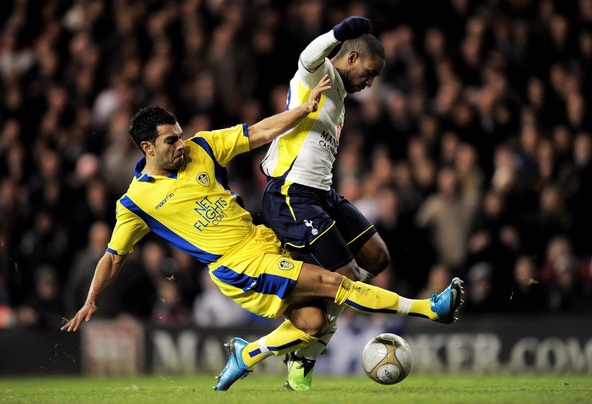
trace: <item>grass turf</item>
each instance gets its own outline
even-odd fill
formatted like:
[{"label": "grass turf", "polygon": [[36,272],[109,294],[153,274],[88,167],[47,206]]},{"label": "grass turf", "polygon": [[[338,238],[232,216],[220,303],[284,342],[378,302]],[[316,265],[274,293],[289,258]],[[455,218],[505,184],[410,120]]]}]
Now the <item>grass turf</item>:
[{"label": "grass turf", "polygon": [[238,381],[228,392],[215,392],[211,388],[215,381],[212,375],[178,376],[156,376],[132,378],[77,378],[57,377],[35,378],[0,378],[0,403],[62,403],[66,402],[85,403],[193,403],[197,402],[212,403],[280,403],[284,404],[308,402],[317,404],[324,403],[370,403],[391,401],[403,403],[561,403],[590,402],[592,395],[592,380],[589,375],[487,375],[449,374],[444,375],[412,374],[402,382],[393,386],[380,385],[363,376],[341,377],[317,376],[314,381],[313,390],[308,392],[295,392],[282,389],[283,376],[272,376],[253,373],[243,380]]}]

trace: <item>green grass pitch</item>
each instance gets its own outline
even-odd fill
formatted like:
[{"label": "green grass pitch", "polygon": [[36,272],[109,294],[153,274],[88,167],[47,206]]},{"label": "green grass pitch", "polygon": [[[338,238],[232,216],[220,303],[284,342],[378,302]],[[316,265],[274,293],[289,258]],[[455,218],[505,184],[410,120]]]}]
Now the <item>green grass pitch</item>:
[{"label": "green grass pitch", "polygon": [[314,380],[312,392],[295,392],[282,389],[283,376],[273,376],[253,373],[246,378],[237,382],[228,392],[215,392],[211,388],[215,381],[212,375],[178,376],[155,376],[131,378],[87,378],[57,377],[35,378],[0,378],[0,403],[7,403],[205,403],[279,403],[283,404],[296,403],[376,403],[381,402],[414,403],[582,403],[592,401],[592,378],[588,375],[484,375],[450,374],[443,375],[413,374],[399,384],[391,386],[380,385],[363,376],[340,377],[318,376]]}]

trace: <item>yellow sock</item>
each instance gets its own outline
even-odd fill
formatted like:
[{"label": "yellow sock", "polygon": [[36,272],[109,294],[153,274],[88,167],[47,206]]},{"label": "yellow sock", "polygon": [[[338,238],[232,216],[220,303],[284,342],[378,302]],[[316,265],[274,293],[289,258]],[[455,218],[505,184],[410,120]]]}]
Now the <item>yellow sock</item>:
[{"label": "yellow sock", "polygon": [[431,310],[430,299],[410,299],[402,297],[395,293],[378,287],[360,282],[355,282],[343,276],[343,279],[336,296],[335,301],[338,304],[345,304],[356,310],[367,313],[381,313],[405,315],[427,318],[433,320],[437,319],[437,314]]},{"label": "yellow sock", "polygon": [[267,335],[254,342],[249,343],[242,352],[242,358],[245,364],[250,368],[271,355],[283,355],[314,343],[318,339],[302,331],[294,326],[289,320],[285,320],[279,327]]}]

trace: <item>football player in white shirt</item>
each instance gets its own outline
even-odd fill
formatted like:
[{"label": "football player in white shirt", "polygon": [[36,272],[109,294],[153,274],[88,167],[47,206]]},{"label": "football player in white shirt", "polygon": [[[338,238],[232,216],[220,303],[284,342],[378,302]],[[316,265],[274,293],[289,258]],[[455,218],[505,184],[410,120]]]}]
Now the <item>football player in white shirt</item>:
[{"label": "football player in white shirt", "polygon": [[[390,259],[388,249],[372,223],[365,217],[345,198],[337,194],[332,185],[332,170],[338,149],[345,112],[344,101],[347,95],[371,87],[375,78],[380,75],[385,66],[385,52],[379,40],[371,34],[371,22],[366,18],[355,16],[345,19],[328,32],[314,39],[300,54],[297,71],[290,83],[286,109],[293,108],[306,101],[311,91],[324,75],[329,75],[332,87],[322,95],[318,110],[302,121],[295,127],[274,140],[260,166],[268,179],[262,202],[264,220],[295,257],[347,276],[355,280],[367,280],[385,269]],[[343,308],[327,300],[325,306],[331,325],[330,330],[317,342],[286,357],[288,377],[285,387],[294,390],[310,390],[315,360],[323,351],[337,328],[336,322]],[[340,48],[332,59],[327,58],[339,44]],[[305,317],[307,308],[303,307],[301,315]]]}]

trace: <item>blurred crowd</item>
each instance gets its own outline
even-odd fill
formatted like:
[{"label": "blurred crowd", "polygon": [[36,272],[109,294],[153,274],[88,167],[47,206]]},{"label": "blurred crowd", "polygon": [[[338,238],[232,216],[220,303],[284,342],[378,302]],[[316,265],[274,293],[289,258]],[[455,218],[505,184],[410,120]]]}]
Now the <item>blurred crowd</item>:
[{"label": "blurred crowd", "polygon": [[[105,250],[114,222],[115,201],[125,192],[140,152],[132,145],[127,132],[130,117],[142,106],[157,103],[176,114],[187,137],[198,131],[254,122],[285,108],[287,85],[297,67],[298,54],[311,40],[351,14],[369,17],[388,55],[385,71],[371,88],[346,98],[346,120],[334,175],[335,186],[376,224],[391,252],[392,264],[376,281],[409,297],[424,297],[445,287],[454,274],[465,278],[468,294],[465,313],[591,313],[592,297],[592,0],[465,0],[371,1],[303,0],[14,0],[0,2],[0,328],[25,326],[56,327],[82,305],[96,264]],[[138,245],[97,313],[106,318],[127,314],[165,324],[228,325],[254,319],[218,293],[199,262],[150,237]],[[257,223],[264,179],[258,169],[265,148],[237,158],[228,168],[233,187],[241,194]]]}]

